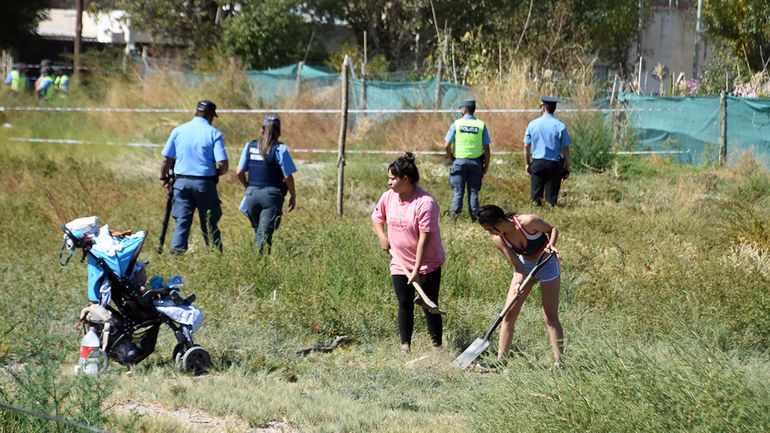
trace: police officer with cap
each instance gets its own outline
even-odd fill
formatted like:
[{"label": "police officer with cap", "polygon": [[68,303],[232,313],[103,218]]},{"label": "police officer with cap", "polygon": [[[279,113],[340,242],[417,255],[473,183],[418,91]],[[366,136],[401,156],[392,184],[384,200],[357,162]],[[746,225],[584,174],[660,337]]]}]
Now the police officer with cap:
[{"label": "police officer with cap", "polygon": [[526,130],[524,141],[524,150],[525,170],[531,181],[531,201],[538,205],[542,205],[543,194],[545,191],[545,199],[552,206],[556,205],[562,180],[569,175],[571,139],[564,123],[553,115],[560,100],[554,97],[544,96],[541,99],[541,117],[530,122]]},{"label": "police officer with cap", "polygon": [[449,181],[453,194],[452,202],[449,211],[452,218],[455,222],[461,212],[466,186],[468,191],[469,212],[472,220],[475,221],[479,205],[478,195],[482,185],[482,179],[488,168],[491,154],[490,147],[491,142],[488,128],[485,123],[474,116],[476,105],[475,100],[463,100],[459,107],[463,116],[452,123],[445,137],[445,149],[448,156],[452,161],[449,177]]},{"label": "police officer with cap", "polygon": [[268,115],[263,119],[259,139],[246,143],[243,149],[236,173],[239,180],[245,188],[244,198],[242,202],[241,211],[246,215],[255,231],[256,237],[255,243],[261,255],[267,245],[267,253],[270,254],[273,233],[279,226],[285,194],[289,194],[288,209],[290,213],[296,206],[296,192],[293,174],[297,171],[287,146],[279,140],[281,133],[281,121],[278,116]]},{"label": "police officer with cap", "polygon": [[222,215],[217,189],[218,177],[228,172],[228,159],[222,134],[219,130],[212,126],[213,118],[217,117],[215,104],[207,100],[202,100],[197,103],[195,115],[193,119],[173,129],[162,151],[163,159],[160,170],[160,180],[166,188],[170,187],[169,174],[172,169],[174,173],[172,215],[176,221],[172,244],[170,250],[171,254],[182,254],[187,251],[193,215],[197,208],[201,228],[206,245],[211,241],[217,249],[222,250],[221,235],[217,224]]}]

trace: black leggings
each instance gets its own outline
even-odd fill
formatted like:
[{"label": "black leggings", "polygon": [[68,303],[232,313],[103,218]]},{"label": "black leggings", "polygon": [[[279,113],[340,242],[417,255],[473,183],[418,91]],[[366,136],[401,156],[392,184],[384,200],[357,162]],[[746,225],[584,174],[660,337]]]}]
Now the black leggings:
[{"label": "black leggings", "polygon": [[[398,324],[401,342],[403,344],[411,344],[414,324],[414,300],[416,292],[413,285],[407,285],[407,277],[404,275],[392,275],[392,279],[399,306],[398,313]],[[424,275],[424,282],[420,285],[428,298],[438,305],[438,299],[441,274],[441,267],[428,274]],[[443,324],[441,315],[437,314],[431,314],[427,310],[423,309],[426,320],[428,333],[430,334],[434,346],[441,346],[442,340]]]}]

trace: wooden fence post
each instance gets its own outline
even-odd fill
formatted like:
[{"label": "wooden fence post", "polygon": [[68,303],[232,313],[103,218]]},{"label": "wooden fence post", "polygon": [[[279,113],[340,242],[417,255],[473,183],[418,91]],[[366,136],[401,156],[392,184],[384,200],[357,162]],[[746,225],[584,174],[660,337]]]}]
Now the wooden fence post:
[{"label": "wooden fence post", "polygon": [[367,32],[365,31],[363,32],[364,40],[364,49],[363,53],[364,57],[361,67],[361,77],[362,89],[361,93],[362,105],[362,109],[365,110],[367,109],[367,87],[366,89],[367,73],[366,68],[368,60],[367,53]]},{"label": "wooden fence post", "polygon": [[727,156],[727,95],[723,90],[720,94],[720,135],[719,160],[719,164],[722,165],[726,162]]},{"label": "wooden fence post", "polygon": [[300,61],[298,64],[297,70],[296,83],[296,87],[295,98],[299,98],[301,94],[301,76],[304,64],[304,61]]},{"label": "wooden fence post", "polygon": [[435,109],[437,110],[441,108],[441,84],[443,68],[443,61],[439,60],[438,62],[436,78],[435,99]]},{"label": "wooden fence post", "polygon": [[348,89],[349,85],[348,80],[350,57],[346,55],[341,68],[342,89],[341,94],[341,108],[340,129],[338,145],[338,158],[337,162],[338,172],[337,203],[337,211],[339,216],[343,215],[344,172],[345,160],[345,146],[347,125],[348,107]]}]

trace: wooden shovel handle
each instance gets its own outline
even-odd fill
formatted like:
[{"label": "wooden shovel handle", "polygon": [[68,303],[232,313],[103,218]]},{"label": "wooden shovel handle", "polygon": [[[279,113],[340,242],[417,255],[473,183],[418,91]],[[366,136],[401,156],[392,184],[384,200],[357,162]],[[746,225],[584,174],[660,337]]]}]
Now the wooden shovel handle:
[{"label": "wooden shovel handle", "polygon": [[[431,300],[426,295],[418,282],[415,281],[412,283],[419,295],[427,306],[432,309],[438,309],[437,305]],[[408,275],[409,272],[404,263],[398,255],[397,255],[392,248],[390,251],[391,256],[395,259],[397,263],[404,273]]]}]

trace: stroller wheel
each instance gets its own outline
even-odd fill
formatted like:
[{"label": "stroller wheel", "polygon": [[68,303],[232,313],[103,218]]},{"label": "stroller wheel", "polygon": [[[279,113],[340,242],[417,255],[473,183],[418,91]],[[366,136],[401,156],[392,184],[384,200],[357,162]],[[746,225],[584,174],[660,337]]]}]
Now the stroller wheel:
[{"label": "stroller wheel", "polygon": [[206,373],[212,365],[209,353],[206,350],[199,346],[194,346],[185,352],[182,358],[182,364],[185,370],[185,371],[193,373],[195,375],[200,375]]},{"label": "stroller wheel", "polygon": [[178,365],[182,364],[182,359],[185,353],[189,348],[188,344],[182,343],[178,343],[174,348],[172,354],[171,359],[174,363]]}]

